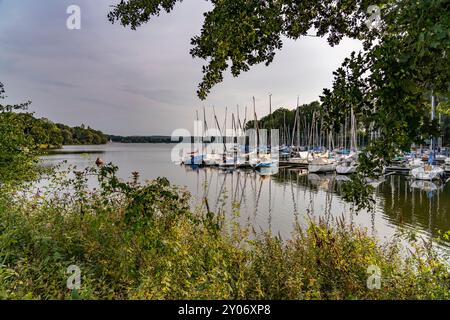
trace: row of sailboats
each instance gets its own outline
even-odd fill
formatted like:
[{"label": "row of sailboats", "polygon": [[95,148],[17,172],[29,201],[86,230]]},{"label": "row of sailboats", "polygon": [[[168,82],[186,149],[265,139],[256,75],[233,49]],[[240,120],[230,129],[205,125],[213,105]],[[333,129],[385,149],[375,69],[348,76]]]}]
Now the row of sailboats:
[{"label": "row of sailboats", "polygon": [[[227,129],[227,115],[228,109],[225,110],[225,119],[222,127],[219,122],[213,106],[213,123],[218,134],[214,143],[207,145],[208,142],[212,142],[212,137],[208,135],[208,126],[205,109],[203,107],[203,131],[201,139],[206,152],[196,151],[186,153],[183,163],[227,168],[242,167],[251,167],[257,169],[275,167],[279,166],[279,156],[284,160],[282,164],[307,167],[310,173],[322,173],[335,172],[341,175],[353,174],[357,170],[359,153],[364,151],[359,149],[358,124],[352,107],[349,114],[345,117],[339,133],[324,129],[322,119],[318,110],[301,111],[298,96],[293,127],[289,127],[286,122],[286,114],[284,114],[284,122],[281,128],[268,128],[267,123],[273,124],[271,94],[269,97],[270,119],[266,124],[266,129],[277,129],[276,131],[281,133],[281,147],[277,136],[272,142],[272,133],[268,138],[266,130],[261,130],[256,111],[255,100],[253,96],[253,120],[252,129],[256,134],[254,143],[249,143],[247,116],[247,108],[245,108],[245,116],[244,121],[240,120],[239,106],[236,114],[231,114],[231,134]],[[435,146],[433,138],[426,163],[412,154],[406,158],[404,167],[410,174],[413,179],[422,180],[433,180],[442,178],[445,171],[443,167],[435,164]],[[444,158],[446,168],[450,169],[450,158]],[[435,103],[433,95],[432,100],[432,118],[434,118]],[[369,128],[370,140],[378,134]],[[368,134],[364,134],[368,140]]]},{"label": "row of sailboats", "polygon": [[[322,133],[322,119],[317,119],[317,113],[313,112],[310,126],[308,127],[305,120],[304,124],[305,130],[301,130],[300,107],[297,99],[297,108],[294,120],[294,125],[291,143],[292,155],[289,159],[289,163],[308,166],[309,173],[323,173],[336,171],[339,174],[351,174],[356,171],[358,154],[357,145],[357,129],[356,120],[352,109],[350,118],[351,124],[350,150],[346,150],[346,145],[347,137],[343,133],[341,146],[339,149],[335,149],[333,134],[330,132]],[[302,142],[301,131],[308,136],[302,140],[307,142],[307,148],[299,144]],[[328,144],[327,148],[323,147],[324,142]],[[297,146],[293,140],[296,138]],[[346,129],[342,130],[346,133]]]},{"label": "row of sailboats", "polygon": [[[291,143],[291,156],[288,161],[289,163],[307,166],[309,173],[322,173],[335,172],[341,175],[352,174],[356,172],[358,165],[358,154],[363,151],[358,149],[358,136],[357,131],[358,127],[353,108],[351,108],[349,117],[346,117],[343,130],[341,127],[340,145],[337,149],[334,144],[334,138],[333,134],[329,132],[325,132],[319,127],[322,123],[322,119],[318,119],[315,111],[312,115],[311,123],[308,127],[305,120],[303,132],[307,146],[301,146],[302,140],[300,136],[302,130],[300,128],[301,120],[299,114],[300,109],[297,101],[297,108],[295,117]],[[450,157],[440,154],[436,154],[436,143],[435,138],[432,138],[429,152],[425,155],[420,150],[420,154],[412,153],[405,158],[405,163],[403,168],[409,173],[412,179],[419,180],[437,180],[443,178],[446,171],[450,173]],[[435,119],[435,109],[436,107],[435,98],[432,94],[432,119]],[[350,121],[350,134],[347,138],[347,125]],[[347,141],[350,140],[349,150],[347,148]],[[297,145],[293,145],[295,137],[297,140]],[[325,149],[324,145],[325,143],[329,144]],[[384,170],[388,169],[393,167],[385,167]],[[438,159],[441,164],[437,164]]]},{"label": "row of sailboats", "polygon": [[[225,109],[225,119],[222,127],[219,123],[214,106],[213,109],[213,122],[215,126],[211,132],[208,127],[205,108],[203,108],[203,121],[201,130],[202,132],[201,137],[193,137],[201,140],[193,144],[202,146],[196,150],[192,151],[192,147],[182,156],[181,163],[187,165],[193,165],[216,166],[223,168],[252,167],[256,169],[274,167],[278,167],[278,146],[271,146],[271,142],[263,144],[261,137],[264,133],[260,132],[258,125],[258,119],[256,113],[255,98],[253,98],[254,131],[256,134],[256,145],[250,145],[248,136],[246,132],[247,128],[247,108],[245,108],[245,119],[241,122],[240,117],[239,106],[237,106],[237,113],[231,115],[231,131],[227,130],[227,118],[228,108]],[[199,123],[198,111],[197,113],[197,123]]]}]

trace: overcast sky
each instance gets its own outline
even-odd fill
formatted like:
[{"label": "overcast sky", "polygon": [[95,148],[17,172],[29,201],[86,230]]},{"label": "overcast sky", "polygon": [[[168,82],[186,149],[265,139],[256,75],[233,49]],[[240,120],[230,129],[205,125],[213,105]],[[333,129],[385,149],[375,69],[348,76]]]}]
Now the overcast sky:
[{"label": "overcast sky", "polygon": [[[318,99],[324,87],[331,87],[332,73],[353,50],[359,50],[360,45],[357,41],[345,40],[338,47],[330,48],[324,39],[306,37],[294,42],[286,39],[283,48],[269,67],[260,65],[237,78],[227,75],[223,83],[215,87],[206,101],[200,101],[196,96],[196,90],[202,76],[201,72],[202,60],[192,58],[189,54],[191,37],[199,33],[203,20],[203,12],[210,9],[210,4],[204,0],[189,0],[177,5],[171,14],[164,14],[134,32],[117,24],[111,25],[106,18],[110,5],[115,4],[120,0],[0,0],[0,81],[5,84],[9,102],[33,101],[31,110],[39,116],[70,125],[85,124],[110,134],[135,135],[170,134],[176,128],[192,129],[196,109],[201,110],[203,105],[211,113],[213,104],[219,116],[224,114],[225,106],[235,110],[237,105],[251,107],[252,96],[256,96],[258,116],[265,115],[268,111],[268,94],[272,93],[273,107],[284,106],[294,108],[298,94],[302,103],[307,103]],[[66,9],[71,3],[81,7],[81,30],[67,30],[66,25]]]}]

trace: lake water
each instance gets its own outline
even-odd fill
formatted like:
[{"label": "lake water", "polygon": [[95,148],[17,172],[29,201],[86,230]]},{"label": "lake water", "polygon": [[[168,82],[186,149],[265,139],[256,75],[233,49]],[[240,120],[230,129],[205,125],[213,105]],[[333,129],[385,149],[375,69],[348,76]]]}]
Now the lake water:
[{"label": "lake water", "polygon": [[[240,204],[240,219],[253,225],[256,230],[269,230],[286,238],[290,237],[295,222],[305,224],[310,217],[329,219],[343,216],[348,222],[352,222],[367,228],[371,233],[382,239],[391,237],[399,231],[415,231],[426,236],[437,236],[438,230],[445,231],[450,230],[450,183],[444,186],[427,183],[411,182],[407,177],[396,175],[387,177],[385,182],[376,187],[376,207],[374,212],[353,212],[351,205],[343,200],[341,196],[342,183],[347,177],[332,175],[321,175],[311,174],[299,169],[280,168],[277,174],[269,176],[247,169],[225,171],[218,168],[200,168],[196,169],[186,166],[175,165],[171,161],[171,150],[176,145],[154,144],[112,144],[98,146],[67,146],[63,149],[68,153],[45,156],[43,161],[47,164],[57,164],[67,159],[68,164],[75,165],[80,169],[94,164],[97,157],[101,157],[106,163],[112,162],[119,167],[119,176],[124,179],[131,179],[131,173],[135,171],[140,172],[140,181],[162,177],[167,177],[171,183],[187,187],[193,196],[192,206],[202,205],[204,197],[208,199],[210,210],[218,212],[221,208],[230,214],[233,204]],[[449,242],[443,245],[450,248]]]}]

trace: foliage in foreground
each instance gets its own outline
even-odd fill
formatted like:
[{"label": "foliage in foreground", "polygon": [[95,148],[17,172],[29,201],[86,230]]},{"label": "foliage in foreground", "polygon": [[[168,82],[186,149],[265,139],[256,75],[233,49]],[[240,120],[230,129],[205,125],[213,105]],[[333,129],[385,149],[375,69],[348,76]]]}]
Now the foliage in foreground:
[{"label": "foliage in foreground", "polygon": [[[116,167],[109,165],[97,170],[75,173],[72,179],[64,179],[55,175],[46,182],[47,189],[34,194],[4,190],[0,194],[0,299],[69,299],[73,298],[92,299],[406,299],[450,299],[449,266],[431,250],[416,246],[416,250],[406,257],[400,253],[401,245],[396,241],[381,245],[364,231],[337,221],[331,226],[323,222],[311,223],[306,230],[298,227],[289,241],[283,241],[269,234],[255,235],[235,222],[225,223],[222,215],[199,210],[192,212],[189,208],[189,193],[172,186],[163,178],[141,185],[135,180],[126,184],[116,178]],[[66,289],[67,267],[74,264],[81,268],[82,276],[81,290],[73,291]],[[367,285],[369,264],[378,266],[382,274],[381,290],[368,290]],[[100,188],[90,192],[86,186],[89,173],[99,179]]]}]

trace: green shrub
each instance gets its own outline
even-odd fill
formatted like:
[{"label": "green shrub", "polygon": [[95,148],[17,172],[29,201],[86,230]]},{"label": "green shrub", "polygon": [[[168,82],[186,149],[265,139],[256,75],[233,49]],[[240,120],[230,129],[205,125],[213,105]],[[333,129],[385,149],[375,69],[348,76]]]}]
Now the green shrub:
[{"label": "green shrub", "polygon": [[[48,177],[46,188],[37,193],[13,190],[2,190],[0,197],[0,298],[9,299],[290,299],[449,299],[449,265],[431,249],[415,244],[410,254],[402,253],[400,241],[381,244],[363,230],[339,221],[328,224],[322,221],[312,221],[306,230],[297,227],[290,240],[284,241],[268,233],[258,235],[251,232],[249,227],[239,225],[234,219],[226,219],[220,214],[190,209],[188,192],[172,185],[165,179],[158,179],[142,185],[136,182],[123,182],[116,178],[117,167],[107,165],[98,170],[91,169],[77,173],[70,179],[65,174]],[[81,290],[73,291],[66,289],[68,265],[78,265],[81,270]],[[367,286],[369,265],[379,266],[381,273],[381,289],[369,290]],[[100,189],[90,191],[86,185],[88,175],[98,176]]]}]

